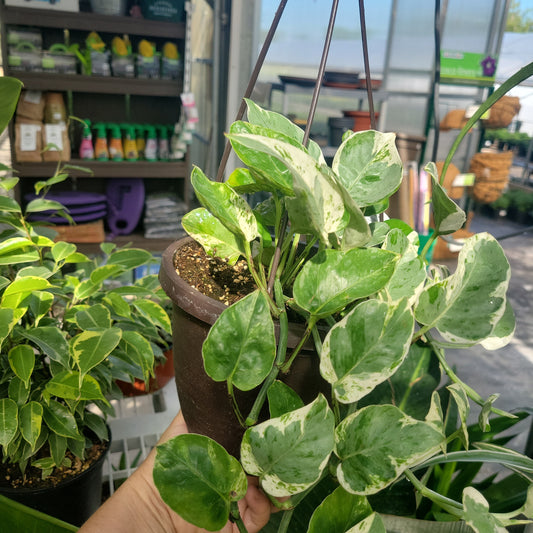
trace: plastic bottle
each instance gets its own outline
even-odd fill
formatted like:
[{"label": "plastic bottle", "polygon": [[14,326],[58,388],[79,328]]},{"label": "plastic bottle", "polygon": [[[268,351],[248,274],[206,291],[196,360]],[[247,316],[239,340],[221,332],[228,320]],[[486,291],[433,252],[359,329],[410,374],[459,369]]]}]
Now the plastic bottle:
[{"label": "plastic bottle", "polygon": [[145,125],[146,135],[145,158],[148,161],[157,161],[157,148],[158,150],[157,141],[156,128],[152,125]]},{"label": "plastic bottle", "polygon": [[107,127],[110,133],[109,150],[109,154],[112,161],[123,161],[124,157],[120,128],[118,124],[112,123],[108,123]]},{"label": "plastic bottle", "polygon": [[180,143],[181,127],[179,122],[176,122],[173,127],[173,132],[171,136],[170,143],[170,160],[176,160],[181,159],[182,155],[180,157],[180,152],[179,147]]},{"label": "plastic bottle", "polygon": [[109,161],[109,154],[107,141],[106,128],[105,124],[99,122],[94,124],[94,128],[96,132],[96,139],[94,147],[95,158],[100,161]]},{"label": "plastic bottle", "polygon": [[138,153],[137,149],[135,131],[135,127],[131,124],[124,123],[120,125],[123,132],[123,144],[124,158],[129,161],[138,161]]},{"label": "plastic bottle", "polygon": [[145,129],[143,125],[139,124],[135,124],[136,138],[136,146],[138,154],[138,159],[145,159],[145,148],[146,144],[145,137]]},{"label": "plastic bottle", "polygon": [[167,125],[158,125],[157,128],[159,130],[158,149],[158,159],[161,161],[169,161],[169,143]]},{"label": "plastic bottle", "polygon": [[85,118],[84,123],[84,129],[83,127],[82,137],[79,149],[79,157],[84,160],[91,160],[95,157],[94,153],[94,149],[92,140],[91,125],[91,121]]}]

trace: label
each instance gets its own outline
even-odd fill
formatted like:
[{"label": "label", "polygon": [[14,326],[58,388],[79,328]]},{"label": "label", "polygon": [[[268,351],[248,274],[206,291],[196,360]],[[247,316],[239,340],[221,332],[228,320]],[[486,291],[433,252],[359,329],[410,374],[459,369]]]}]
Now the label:
[{"label": "label", "polygon": [[152,161],[157,159],[157,143],[155,139],[149,139],[146,141],[145,152],[145,156],[146,160],[152,160]]},{"label": "label", "polygon": [[37,125],[29,124],[20,124],[20,151],[37,151],[37,133],[41,131],[41,126]]},{"label": "label", "polygon": [[41,91],[29,90],[27,90],[24,95],[24,101],[34,104],[40,104],[42,98],[42,94]]},{"label": "label", "polygon": [[452,185],[454,187],[469,186],[473,186],[475,181],[475,174],[473,173],[461,173],[463,174],[458,174],[454,179]]},{"label": "label", "polygon": [[63,151],[63,137],[62,139],[63,126],[54,124],[45,124],[45,145],[54,145],[49,148],[49,151]]}]

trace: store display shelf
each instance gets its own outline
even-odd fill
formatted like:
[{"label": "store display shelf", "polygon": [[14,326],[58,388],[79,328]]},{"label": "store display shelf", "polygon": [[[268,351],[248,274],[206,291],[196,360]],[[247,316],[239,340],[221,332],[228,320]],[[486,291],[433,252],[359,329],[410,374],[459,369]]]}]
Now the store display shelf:
[{"label": "store display shelf", "polygon": [[[110,241],[118,247],[129,246],[146,250],[151,252],[160,254],[164,250],[175,240],[179,237],[173,238],[146,238],[143,234],[137,233],[131,233],[133,234],[116,236]],[[76,245],[79,251],[87,255],[101,253],[100,244],[102,243],[77,243]],[[178,233],[178,221],[176,224],[176,236]]]},{"label": "store display shelf", "polygon": [[[118,162],[110,161],[93,161],[74,159],[65,163],[75,166],[84,167],[92,172],[86,172],[77,168],[68,169],[68,173],[73,177],[86,178],[143,178],[147,179],[170,178],[185,178],[187,174],[187,164],[183,161],[171,161],[167,162],[159,161],[150,162],[140,161],[131,162],[127,161]],[[17,163],[13,166],[21,178],[42,178],[52,176],[56,170],[57,164],[50,162],[27,162],[25,163]]]},{"label": "store display shelf", "polygon": [[127,33],[135,35],[175,39],[183,39],[185,34],[185,23],[164,22],[124,16],[104,15],[94,13],[60,12],[52,10],[17,7],[4,7],[2,13],[4,23],[9,24],[32,25],[53,28],[62,28],[75,30],[107,32],[115,34]]},{"label": "store display shelf", "polygon": [[8,69],[7,75],[17,78],[24,83],[25,89],[48,91],[68,91],[92,93],[141,95],[163,97],[178,97],[182,91],[181,83],[176,80],[149,79],[95,76],[71,74],[63,74],[36,72]]}]

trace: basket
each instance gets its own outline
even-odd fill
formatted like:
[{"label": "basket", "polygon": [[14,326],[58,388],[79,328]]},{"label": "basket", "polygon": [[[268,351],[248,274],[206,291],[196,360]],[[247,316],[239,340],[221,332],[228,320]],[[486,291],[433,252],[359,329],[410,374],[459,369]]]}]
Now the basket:
[{"label": "basket", "polygon": [[484,127],[488,129],[506,128],[510,125],[515,115],[519,112],[521,107],[519,97],[502,96],[498,101],[496,101],[490,110],[490,114],[488,119],[483,120]]},{"label": "basket", "polygon": [[509,181],[509,173],[513,158],[513,154],[510,150],[505,152],[482,152],[475,154],[472,158],[470,165],[470,172],[474,173],[476,177],[472,192],[474,199],[480,203],[490,203],[498,199],[506,188]]}]

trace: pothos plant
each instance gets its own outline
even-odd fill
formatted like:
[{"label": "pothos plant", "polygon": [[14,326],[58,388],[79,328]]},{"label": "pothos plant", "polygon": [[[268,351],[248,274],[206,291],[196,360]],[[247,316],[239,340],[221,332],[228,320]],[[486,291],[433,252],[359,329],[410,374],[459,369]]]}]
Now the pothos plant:
[{"label": "pothos plant", "polygon": [[[131,381],[135,378],[146,380],[153,374],[154,353],[159,354],[162,337],[170,332],[170,319],[161,301],[166,299],[155,275],[142,277],[133,284],[116,283],[118,278],[130,278],[133,270],[154,260],[151,252],[139,249],[118,249],[113,243],[102,243],[100,253],[91,258],[79,252],[75,244],[53,240],[56,231],[30,222],[27,217],[33,213],[54,210],[68,216],[68,211],[59,203],[45,198],[49,188],[67,177],[68,165],[59,165],[54,177],[34,185],[38,196],[24,208],[7,194],[18,182],[18,178],[0,177],[0,221],[2,225],[0,236],[0,456],[3,462],[17,464],[23,477],[29,466],[40,468],[45,478],[54,468],[68,466],[67,450],[83,461],[87,447],[109,438],[105,418],[114,411],[108,399],[121,396],[115,380]],[[13,78],[0,78],[1,109],[0,126],[4,129],[14,110],[22,84]]]},{"label": "pothos plant", "polygon": [[[479,344],[492,351],[509,343],[515,328],[514,314],[506,299],[511,268],[499,243],[488,233],[478,233],[464,242],[454,271],[426,264],[426,253],[433,240],[462,228],[466,217],[441,186],[434,162],[426,165],[432,187],[433,234],[425,247],[419,247],[419,235],[402,220],[379,220],[402,180],[402,166],[393,134],[374,131],[347,132],[329,167],[314,141],[302,145],[303,131],[284,117],[247,101],[247,122],[235,121],[226,137],[246,167],[235,170],[224,184],[212,181],[195,167],[190,178],[201,206],[184,216],[183,227],[210,254],[234,262],[244,257],[256,283],[256,290],[224,310],[209,332],[202,351],[206,373],[215,381],[227,382],[228,392],[259,390],[251,412],[236,413],[245,429],[238,460],[207,436],[184,434],[158,446],[153,478],[164,501],[187,521],[212,531],[221,529],[230,517],[245,532],[236,503],[247,491],[247,474],[258,477],[261,488],[284,513],[277,514],[269,531],[348,532],[385,532],[385,513],[394,513],[403,488],[412,496],[403,514],[431,520],[464,521],[477,533],[502,532],[507,525],[524,523],[533,516],[532,459],[502,446],[506,441],[494,436],[519,418],[493,407],[496,396],[484,399],[456,375],[447,360],[445,350]],[[321,374],[331,391],[328,397],[319,393],[307,406],[281,379],[310,337],[314,342]],[[522,497],[494,513],[481,490],[491,484],[474,485],[475,474],[483,462],[495,462],[517,472]],[[295,349],[287,350],[288,311],[306,323],[305,334]],[[531,75],[531,65],[492,95],[465,127],[465,132],[508,87]],[[481,406],[478,428],[467,427],[471,401]],[[252,207],[244,195],[266,191],[269,198]],[[271,418],[258,422],[260,409],[267,401]],[[440,389],[441,373],[448,375],[446,386]]]}]

